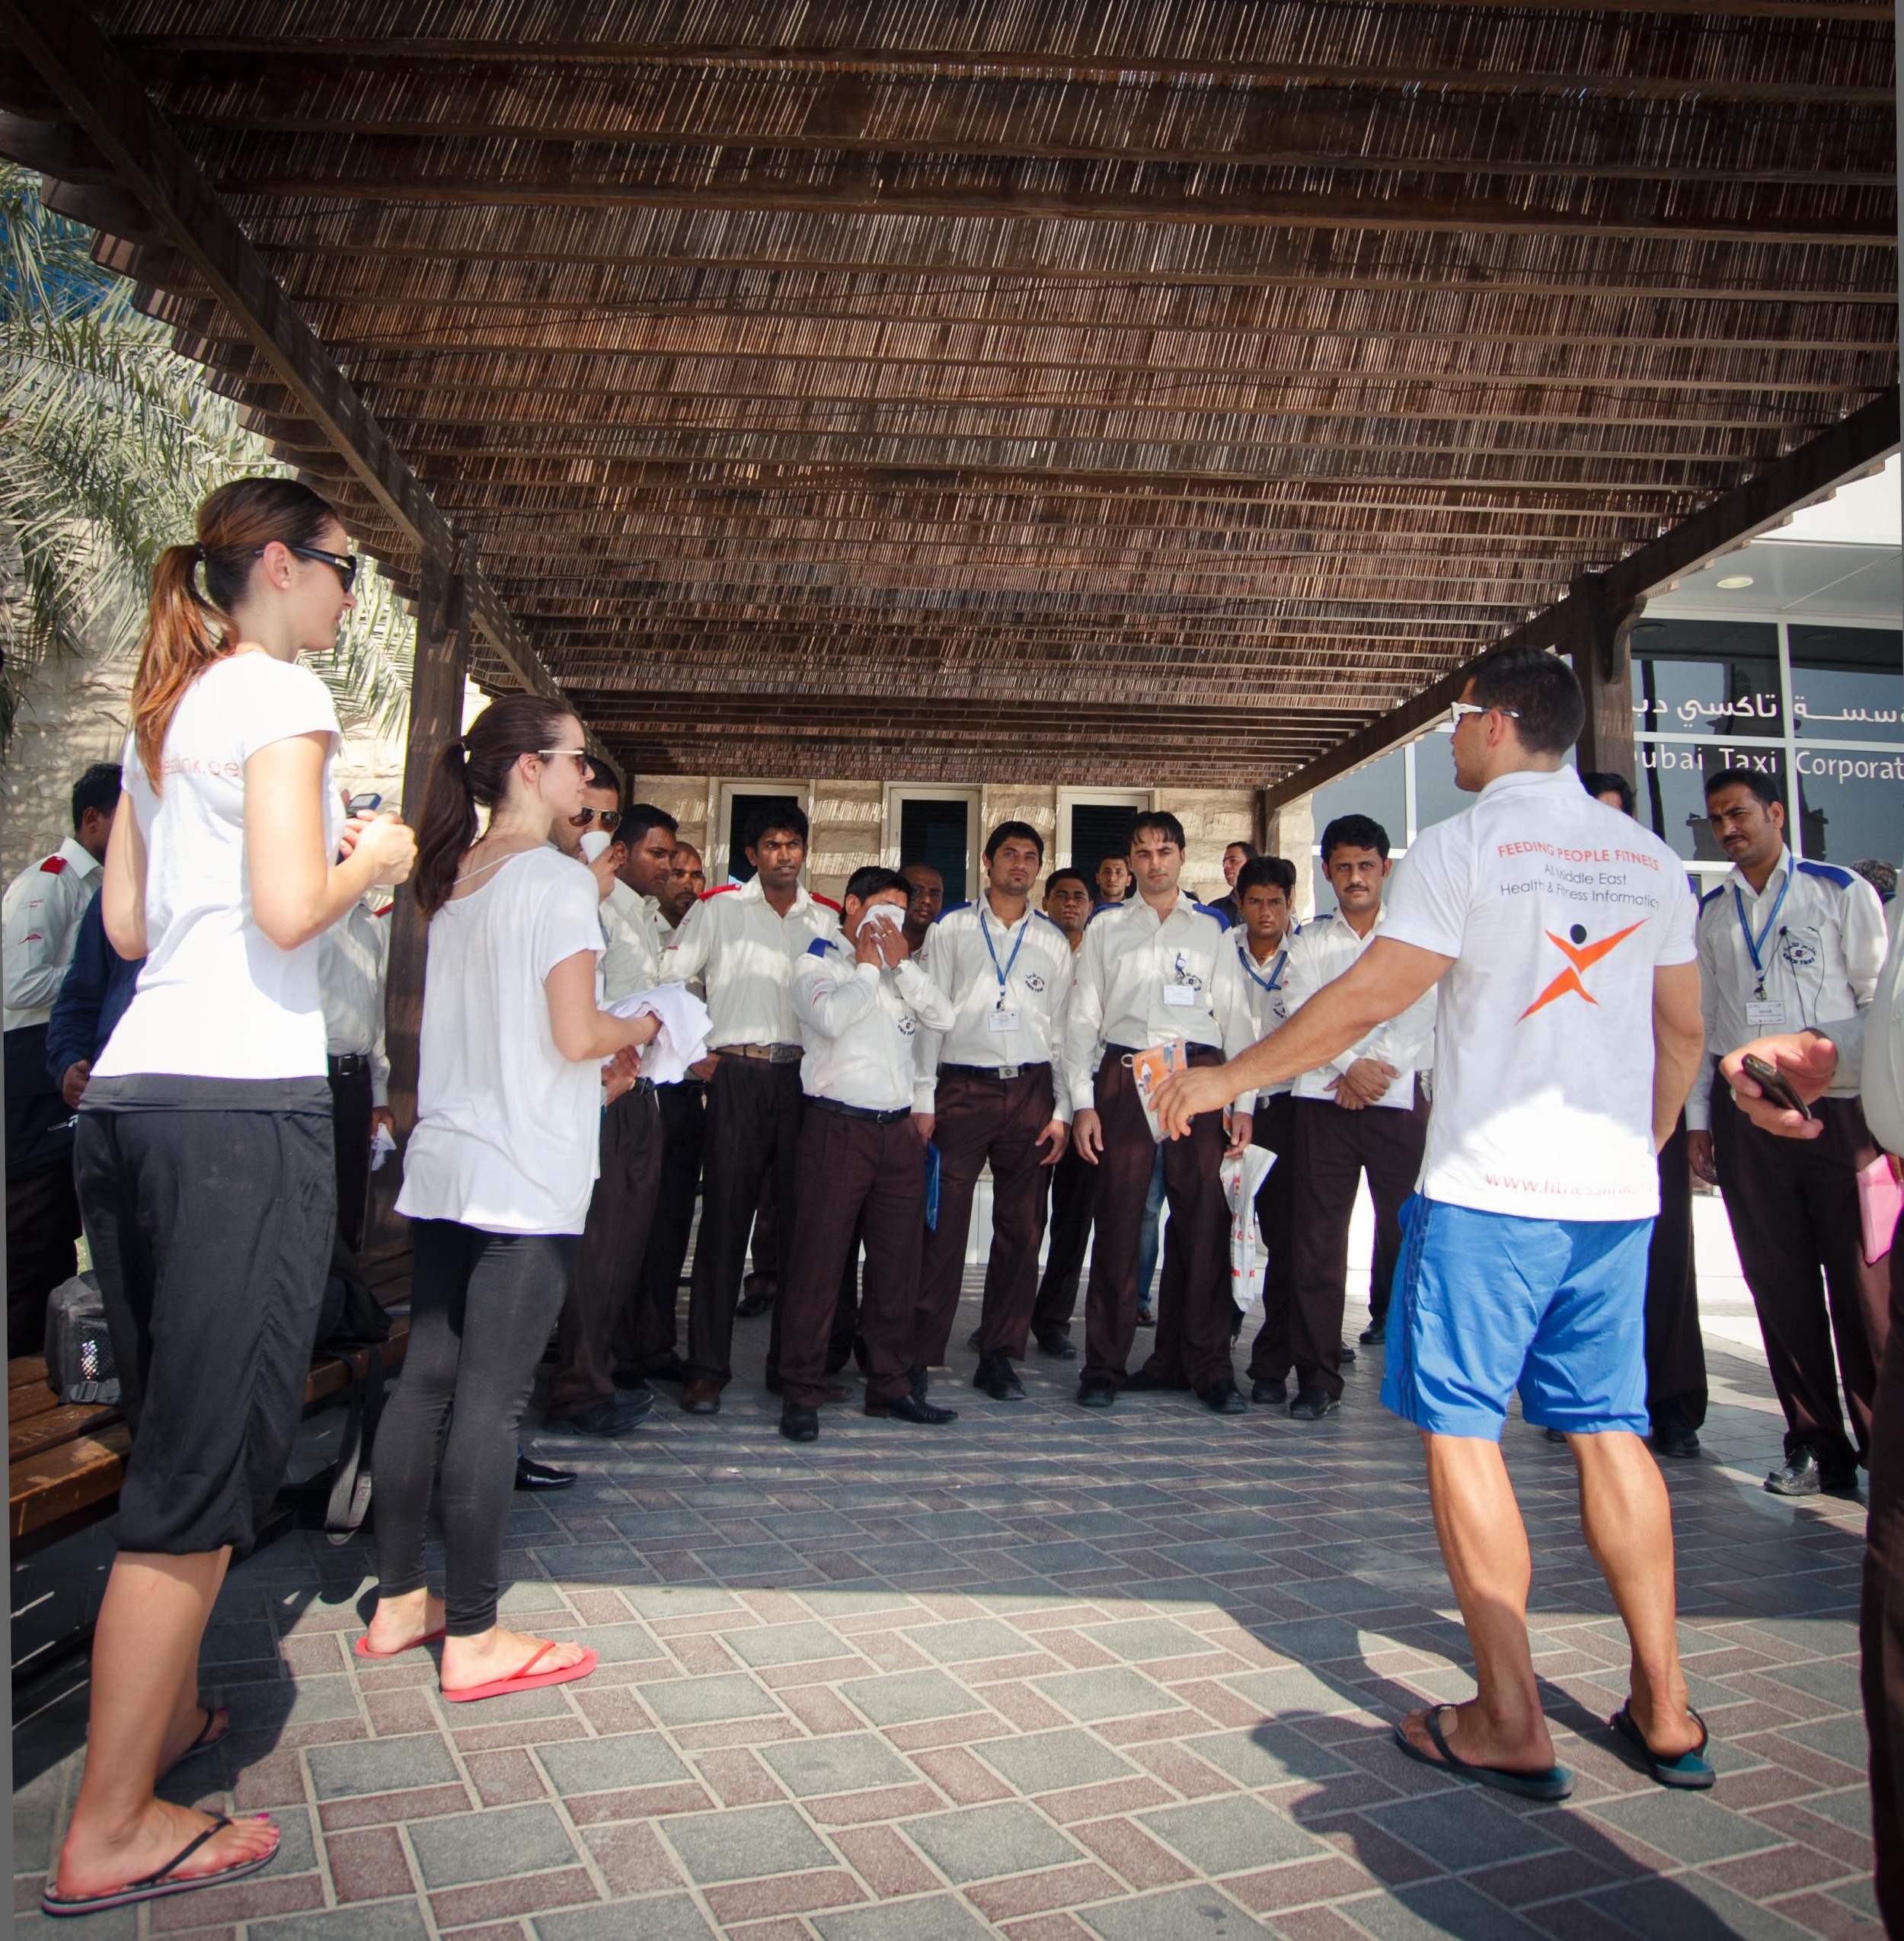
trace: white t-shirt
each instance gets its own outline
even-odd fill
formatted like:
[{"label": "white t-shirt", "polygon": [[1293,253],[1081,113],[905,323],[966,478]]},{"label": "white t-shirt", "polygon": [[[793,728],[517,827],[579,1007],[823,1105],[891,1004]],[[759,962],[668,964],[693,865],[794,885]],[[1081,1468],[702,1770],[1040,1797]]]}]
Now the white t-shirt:
[{"label": "white t-shirt", "polygon": [[147,849],[145,916],[149,952],[132,1001],[94,1067],[94,1077],[163,1073],[238,1079],[321,1079],[326,1073],[326,1030],[319,991],[318,939],[283,951],[266,937],[253,918],[244,824],[245,762],[260,749],[299,735],[321,732],[331,738],[322,777],[327,855],[335,852],[343,817],[331,777],[339,740],[337,716],[327,689],[310,670],[251,650],[214,663],[184,691],[163,745],[163,792],[155,795],[131,736],[123,754],[126,788]]},{"label": "white t-shirt", "polygon": [[1651,1135],[1654,968],[1693,961],[1692,907],[1682,862],[1664,843],[1630,818],[1587,796],[1572,769],[1520,772],[1497,779],[1468,811],[1422,832],[1394,872],[1383,935],[1457,960],[1439,984],[1435,1092],[1420,1184],[1426,1198],[1479,1210],[1549,1220],[1612,1221],[1650,1218],[1658,1213],[1657,1175]]},{"label": "white t-shirt", "polygon": [[580,952],[603,951],[595,876],[554,849],[536,849],[509,859],[473,894],[446,904],[430,919],[420,1042],[418,1121],[407,1145],[398,1211],[414,1218],[447,1220],[495,1233],[580,1233],[597,1172],[602,1090],[599,1063],[564,1059],[554,1043],[544,980],[555,966]]}]

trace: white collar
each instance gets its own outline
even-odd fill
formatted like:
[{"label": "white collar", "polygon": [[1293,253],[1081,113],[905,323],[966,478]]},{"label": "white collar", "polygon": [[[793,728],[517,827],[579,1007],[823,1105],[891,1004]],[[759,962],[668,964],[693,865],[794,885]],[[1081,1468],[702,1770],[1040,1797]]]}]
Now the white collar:
[{"label": "white collar", "polygon": [[1577,772],[1564,763],[1555,770],[1532,769],[1513,770],[1492,779],[1478,793],[1478,799],[1484,799],[1499,793],[1519,788],[1534,788],[1555,786],[1564,781],[1578,789],[1580,786]]},{"label": "white collar", "polygon": [[88,878],[101,871],[103,865],[72,836],[62,839],[57,853],[84,878]]},{"label": "white collar", "polygon": [[[777,916],[780,914],[766,901],[760,875],[757,871],[756,875],[739,889],[738,894],[740,900],[762,904]],[[788,918],[803,913],[810,903],[809,893],[803,884],[797,884],[794,900],[786,914]]]},{"label": "white collar", "polygon": [[1755,891],[1739,865],[1734,865],[1730,873],[1730,879],[1736,888],[1748,899],[1755,903],[1764,896],[1772,894],[1781,878],[1789,881],[1794,871],[1794,860],[1788,846],[1781,846],[1780,859],[1767,878],[1764,891]]}]

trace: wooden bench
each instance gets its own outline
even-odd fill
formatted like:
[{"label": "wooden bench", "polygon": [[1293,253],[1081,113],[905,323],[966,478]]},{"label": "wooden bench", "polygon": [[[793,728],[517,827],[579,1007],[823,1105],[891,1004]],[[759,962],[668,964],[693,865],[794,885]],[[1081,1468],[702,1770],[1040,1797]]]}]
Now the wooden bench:
[{"label": "wooden bench", "polygon": [[[62,1403],[49,1384],[42,1357],[13,1358],[8,1364],[9,1524],[12,1556],[27,1556],[113,1513],[130,1444],[130,1433],[117,1405]],[[391,1335],[379,1351],[386,1374],[401,1367],[407,1346],[408,1258],[406,1255],[363,1263],[366,1276],[391,1319]],[[312,1361],[302,1397],[306,1412],[367,1378],[371,1365],[369,1350],[320,1354]]]}]

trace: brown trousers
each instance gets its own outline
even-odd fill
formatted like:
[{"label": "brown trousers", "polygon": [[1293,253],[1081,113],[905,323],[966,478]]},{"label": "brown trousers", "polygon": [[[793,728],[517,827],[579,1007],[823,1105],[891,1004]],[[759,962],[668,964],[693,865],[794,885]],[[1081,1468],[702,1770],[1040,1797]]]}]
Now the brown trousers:
[{"label": "brown trousers", "polygon": [[1253,1342],[1248,1373],[1251,1381],[1286,1380],[1292,1367],[1293,1270],[1292,1256],[1295,1198],[1294,1098],[1286,1093],[1259,1101],[1252,1136],[1253,1143],[1276,1154],[1276,1160],[1256,1199],[1258,1223],[1267,1258],[1263,1294],[1263,1319]]},{"label": "brown trousers", "polygon": [[1644,1317],[1647,1410],[1654,1429],[1676,1421],[1695,1431],[1704,1425],[1708,1408],[1708,1384],[1698,1306],[1693,1244],[1692,1177],[1687,1159],[1686,1127],[1683,1117],[1658,1156],[1660,1206],[1649,1248]]},{"label": "brown trousers", "polygon": [[1904,1936],[1904,1220],[1900,1220],[1890,1253],[1877,1263],[1879,1272],[1889,1268],[1889,1325],[1873,1411],[1869,1451],[1869,1517],[1860,1623],[1862,1696],[1870,1744],[1870,1777],[1876,1853],[1876,1893],[1886,1932]]},{"label": "brown trousers", "polygon": [[1409,1110],[1378,1106],[1351,1111],[1328,1100],[1293,1099],[1294,1182],[1291,1353],[1299,1389],[1319,1388],[1339,1399],[1344,1387],[1340,1372],[1350,1227],[1359,1178],[1366,1171],[1376,1214],[1370,1303],[1376,1317],[1385,1316],[1401,1248],[1399,1209],[1417,1185],[1425,1143],[1427,1113],[1417,1092]]},{"label": "brown trousers", "polygon": [[[1136,1332],[1138,1257],[1144,1210],[1157,1151],[1131,1070],[1120,1052],[1108,1050],[1096,1076],[1094,1097],[1103,1133],[1091,1274],[1087,1289],[1085,1382],[1122,1385]],[[1189,1137],[1164,1143],[1164,1176],[1171,1219],[1166,1232],[1166,1277],[1180,1291],[1168,1349],[1168,1380],[1183,1379],[1200,1389],[1234,1377],[1230,1358],[1229,1217],[1219,1175],[1226,1140],[1220,1111],[1197,1115]],[[1220,1063],[1222,1054],[1212,1047],[1192,1047],[1188,1058],[1192,1065]]]},{"label": "brown trousers", "polygon": [[907,1391],[915,1357],[914,1343],[925,1201],[925,1149],[908,1114],[887,1122],[843,1114],[811,1101],[799,1136],[797,1201],[791,1255],[779,1293],[779,1373],[787,1402],[813,1407],[828,1399],[826,1364],[843,1276],[856,1231],[863,1234],[867,1261],[859,1328],[867,1351],[867,1400],[894,1400]]},{"label": "brown trousers", "polygon": [[616,1370],[637,1368],[638,1287],[660,1180],[663,1151],[660,1114],[653,1088],[644,1084],[618,1098],[603,1114],[600,1140],[600,1167],[576,1258],[575,1272],[557,1325],[557,1361],[548,1389],[550,1407],[558,1410],[581,1408],[613,1396]]},{"label": "brown trousers", "polygon": [[1032,1331],[1041,1341],[1059,1337],[1069,1338],[1070,1323],[1075,1310],[1084,1264],[1091,1240],[1097,1169],[1078,1156],[1074,1143],[1069,1144],[1056,1166],[1046,1170],[1049,1188],[1049,1240],[1043,1273],[1037,1289],[1032,1318]]},{"label": "brown trousers", "polygon": [[[1889,1257],[1871,1266],[1864,1261],[1855,1173],[1877,1155],[1858,1100],[1823,1098],[1812,1109],[1826,1127],[1823,1137],[1808,1142],[1783,1139],[1758,1129],[1739,1111],[1728,1086],[1715,1080],[1711,1108],[1715,1162],[1742,1268],[1753,1297],[1775,1389],[1787,1419],[1786,1455],[1809,1445],[1825,1467],[1847,1466],[1867,1452],[1877,1375],[1888,1332]],[[1836,1394],[1840,1381],[1851,1418],[1849,1437]]]},{"label": "brown trousers", "polygon": [[980,1172],[989,1159],[993,1180],[993,1235],[985,1280],[979,1352],[982,1361],[1002,1352],[1024,1359],[1037,1291],[1038,1259],[1045,1225],[1046,1173],[1037,1139],[1055,1115],[1053,1071],[1047,1064],[1025,1070],[1013,1079],[993,1079],[942,1073],[937,1085],[934,1134],[941,1165],[937,1226],[925,1235],[921,1285],[918,1345],[921,1364],[934,1367],[945,1362],[958,1303],[974,1193]]}]

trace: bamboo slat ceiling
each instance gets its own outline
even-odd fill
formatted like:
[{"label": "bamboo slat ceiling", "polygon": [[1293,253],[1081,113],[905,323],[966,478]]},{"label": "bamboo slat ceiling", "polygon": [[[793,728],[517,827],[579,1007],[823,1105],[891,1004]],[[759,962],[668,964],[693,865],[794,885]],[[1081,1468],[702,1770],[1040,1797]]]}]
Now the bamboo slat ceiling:
[{"label": "bamboo slat ceiling", "polygon": [[[1273,5],[1139,0],[874,0],[742,6],[648,0],[500,0],[458,7],[361,0],[110,0],[99,15],[167,118],[596,732],[637,771],[1213,784],[1273,781],[1561,596],[1577,571],[1608,564],[1895,382],[1897,283],[1892,12],[1864,0]],[[296,410],[262,357],[75,132],[52,155],[50,200],[103,230],[101,249],[264,430],[341,499],[362,544],[414,574],[404,536]],[[0,105],[58,123],[31,68],[0,61]]]}]

